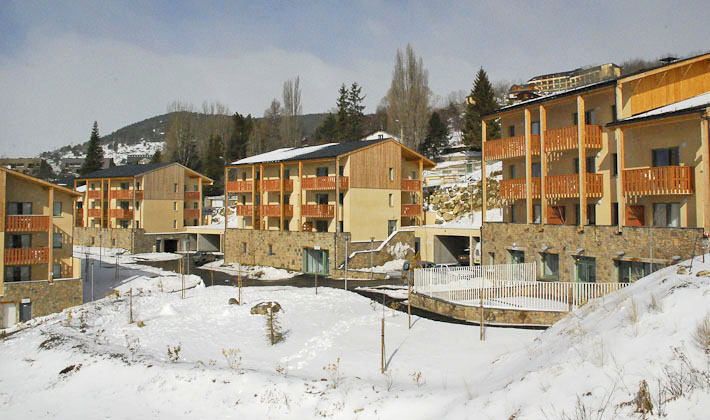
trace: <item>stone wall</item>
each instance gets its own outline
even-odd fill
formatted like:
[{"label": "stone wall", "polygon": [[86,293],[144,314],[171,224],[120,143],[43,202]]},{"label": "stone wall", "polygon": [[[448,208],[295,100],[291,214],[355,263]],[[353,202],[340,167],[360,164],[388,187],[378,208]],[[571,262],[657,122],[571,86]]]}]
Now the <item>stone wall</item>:
[{"label": "stone wall", "polygon": [[[369,271],[357,271],[348,269],[348,279],[365,279],[386,280],[388,275],[385,273],[378,273],[376,272],[371,274]],[[344,279],[345,275],[345,270],[341,269],[331,271],[330,276],[333,278]]]},{"label": "stone wall", "polygon": [[154,251],[155,241],[155,236],[146,235],[144,229],[136,229],[133,240],[131,229],[123,229],[117,228],[111,229],[95,227],[76,227],[74,230],[74,245],[118,248],[122,248],[137,253],[146,253]]},{"label": "stone wall", "polygon": [[576,276],[576,261],[578,257],[595,257],[597,282],[618,282],[617,261],[637,261],[668,265],[677,261],[691,258],[695,241],[702,233],[702,229],[690,228],[626,227],[619,234],[617,226],[585,226],[581,232],[577,226],[565,225],[546,225],[530,224],[496,223],[485,223],[481,231],[482,239],[482,256],[484,264],[492,264],[491,254],[493,252],[496,264],[510,263],[510,250],[524,251],[525,262],[534,262],[538,264],[538,277],[542,276],[542,253],[545,252],[559,255],[559,281],[574,281]]},{"label": "stone wall", "polygon": [[[414,248],[415,236],[413,231],[398,231],[383,247],[380,251],[374,251],[373,260],[372,265],[377,266],[383,265],[385,262],[393,260],[397,257],[390,248],[399,245],[401,249],[407,245],[409,249],[404,256],[404,258],[412,258],[414,255]],[[371,265],[370,244],[365,249],[353,256],[351,249],[348,250],[351,256],[348,262],[348,268],[369,268]]]},{"label": "stone wall", "polygon": [[[12,302],[16,303],[16,314],[18,321],[20,314],[20,300],[30,298],[31,308],[31,314],[33,318],[61,311],[66,308],[81,305],[83,301],[82,280],[80,279],[60,279],[50,282],[46,280],[22,282],[5,282],[5,293],[0,302]],[[2,325],[2,313],[0,310],[0,325]]]},{"label": "stone wall", "polygon": [[[485,325],[506,326],[517,326],[546,327],[550,326],[561,319],[567,314],[566,312],[538,311],[484,308],[483,311],[483,317]],[[435,298],[422,295],[417,293],[413,293],[410,300],[413,307],[452,318],[476,323],[480,325],[481,317],[481,309],[478,307],[457,304]]]}]

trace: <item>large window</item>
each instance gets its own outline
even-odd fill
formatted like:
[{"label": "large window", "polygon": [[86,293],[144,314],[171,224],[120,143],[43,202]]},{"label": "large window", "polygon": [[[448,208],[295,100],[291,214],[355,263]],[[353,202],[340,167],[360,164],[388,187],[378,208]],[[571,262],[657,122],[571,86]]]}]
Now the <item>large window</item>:
[{"label": "large window", "polygon": [[62,246],[62,234],[60,233],[53,233],[53,248],[61,248]]},{"label": "large window", "polygon": [[615,264],[617,268],[618,278],[618,283],[627,283],[634,282],[664,267],[663,265],[640,262],[626,261],[616,260]]},{"label": "large window", "polygon": [[550,253],[541,253],[542,264],[542,268],[543,278],[547,280],[552,280],[557,281],[559,278],[559,255]]},{"label": "large window", "polygon": [[32,214],[32,202],[8,202],[6,206],[8,215],[27,215]]},{"label": "large window", "polygon": [[510,258],[510,263],[513,264],[521,264],[525,262],[524,253],[524,251],[516,250],[509,250]]},{"label": "large window", "polygon": [[53,217],[60,217],[62,212],[62,202],[56,201],[54,201],[53,204]]},{"label": "large window", "polygon": [[596,283],[596,263],[595,258],[591,257],[576,257],[575,260],[576,277],[576,281],[579,282]]},{"label": "large window", "polygon": [[319,177],[323,177],[328,176],[328,167],[319,167],[317,168],[316,169],[316,176]]},{"label": "large window", "polygon": [[329,201],[328,198],[328,194],[316,194],[316,200],[317,204],[322,205],[327,205]]},{"label": "large window", "polygon": [[[590,157],[586,157],[586,173],[595,173],[596,169],[595,160],[595,156],[588,156]],[[578,158],[574,158],[574,166],[575,174],[579,174],[579,160]]]},{"label": "large window", "polygon": [[679,165],[679,147],[671,147],[673,148],[655,149],[652,150],[652,167],[675,166]]},{"label": "large window", "polygon": [[534,204],[533,207],[533,222],[538,224],[541,223],[541,205],[539,204]]},{"label": "large window", "polygon": [[541,177],[541,163],[539,162],[533,162],[531,165],[531,167],[532,177],[536,177],[537,178]]},{"label": "large window", "polygon": [[5,282],[30,281],[31,279],[31,266],[5,266]]},{"label": "large window", "polygon": [[659,227],[680,227],[680,203],[653,203],[653,225]]}]

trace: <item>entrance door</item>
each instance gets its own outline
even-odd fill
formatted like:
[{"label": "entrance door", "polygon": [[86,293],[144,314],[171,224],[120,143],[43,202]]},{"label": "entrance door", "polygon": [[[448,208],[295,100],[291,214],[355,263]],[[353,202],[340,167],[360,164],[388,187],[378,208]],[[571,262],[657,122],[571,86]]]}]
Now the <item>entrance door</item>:
[{"label": "entrance door", "polygon": [[8,328],[14,326],[17,322],[16,303],[7,303],[2,305],[2,313],[3,319],[2,328]]},{"label": "entrance door", "polygon": [[20,321],[22,322],[26,322],[32,319],[31,311],[31,303],[29,302],[24,302],[20,303]]},{"label": "entrance door", "polygon": [[596,265],[595,258],[589,257],[578,257],[576,261],[577,279],[578,282],[585,282],[596,283]]}]

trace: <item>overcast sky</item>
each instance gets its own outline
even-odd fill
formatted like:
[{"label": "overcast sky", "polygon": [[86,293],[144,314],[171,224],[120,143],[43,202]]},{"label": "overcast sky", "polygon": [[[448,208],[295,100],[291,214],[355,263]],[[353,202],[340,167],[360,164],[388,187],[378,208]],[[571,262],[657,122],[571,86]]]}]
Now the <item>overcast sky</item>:
[{"label": "overcast sky", "polygon": [[657,58],[671,52],[682,56],[710,49],[710,9],[707,1],[579,1],[401,2],[397,1],[209,2],[108,2],[94,1],[46,2],[0,0],[0,156],[30,156],[65,145],[87,141],[93,121],[97,119],[102,135],[134,122],[164,113],[169,102],[179,99],[199,106],[203,101],[227,103],[232,112],[261,116],[273,97],[280,98],[283,81],[301,75],[303,113],[325,112],[334,106],[339,84],[357,81],[364,87],[366,112],[373,112],[389,87],[395,52],[411,43],[429,71],[429,84],[435,95],[443,97],[454,90],[470,90],[476,70],[482,66],[493,80],[521,81],[540,74],[638,57]]}]

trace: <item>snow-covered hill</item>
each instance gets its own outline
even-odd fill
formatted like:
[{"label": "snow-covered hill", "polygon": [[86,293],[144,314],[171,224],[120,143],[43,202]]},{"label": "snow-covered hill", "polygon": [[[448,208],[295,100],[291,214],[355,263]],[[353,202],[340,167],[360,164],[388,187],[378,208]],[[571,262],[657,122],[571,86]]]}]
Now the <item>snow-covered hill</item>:
[{"label": "snow-covered hill", "polygon": [[[340,289],[320,288],[317,296],[308,288],[273,287],[245,288],[243,306],[229,305],[227,301],[237,293],[233,287],[198,287],[187,291],[187,299],[152,287],[133,299],[134,317],[145,325],[129,324],[129,300],[124,296],[96,301],[40,320],[33,327],[0,341],[0,411],[9,418],[269,418],[546,419],[640,419],[637,407],[654,407],[644,418],[706,419],[710,408],[710,348],[702,348],[696,339],[698,325],[706,319],[710,305],[710,259],[703,264],[697,258],[692,269],[668,267],[619,292],[591,302],[545,331],[487,328],[485,342],[478,341],[478,327],[415,318],[410,331],[406,315]],[[284,310],[278,318],[285,341],[272,346],[267,340],[265,316],[249,314],[251,306],[265,300],[278,301]],[[387,373],[380,373],[380,321],[384,313]],[[710,339],[710,318],[706,330],[698,335]],[[151,277],[135,279],[145,285]]]},{"label": "snow-covered hill", "polygon": [[[113,158],[116,165],[125,165],[128,155],[139,155],[152,156],[158,150],[163,150],[165,142],[153,142],[143,141],[135,144],[125,144],[121,143],[101,146],[104,152],[104,158]],[[56,157],[48,157],[47,161],[52,166],[54,171],[58,173],[61,168],[61,163],[63,159],[72,158],[86,158],[86,153],[77,153],[70,150],[65,152],[56,154]]]}]

